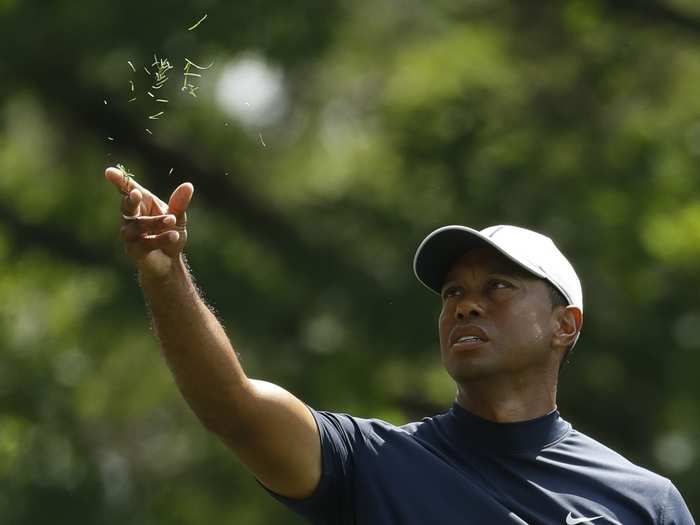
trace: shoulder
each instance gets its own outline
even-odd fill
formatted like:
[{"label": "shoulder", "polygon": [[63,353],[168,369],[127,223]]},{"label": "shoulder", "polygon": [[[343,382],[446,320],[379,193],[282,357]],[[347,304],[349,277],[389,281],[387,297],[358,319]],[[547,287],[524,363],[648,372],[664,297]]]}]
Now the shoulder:
[{"label": "shoulder", "polygon": [[688,511],[680,494],[669,479],[631,461],[616,451],[578,430],[572,429],[565,438],[542,452],[538,460],[543,461],[586,479],[590,486],[605,487],[606,492],[616,494],[616,498],[629,502],[639,509],[644,509],[644,514],[656,517],[658,523],[690,523],[685,521],[667,521],[666,516]]},{"label": "shoulder", "polygon": [[559,456],[579,463],[581,468],[594,471],[604,472],[606,477],[615,482],[624,481],[627,486],[650,488],[665,492],[671,480],[631,461],[621,454],[593,438],[573,428],[554,448],[550,449],[555,458]]},{"label": "shoulder", "polygon": [[336,434],[341,434],[355,441],[361,439],[367,443],[388,441],[405,438],[411,439],[434,427],[439,416],[422,418],[422,420],[396,424],[375,416],[371,418],[352,415],[342,412],[335,412],[311,409],[320,429]]},{"label": "shoulder", "polygon": [[569,479],[577,478],[590,493],[607,494],[606,498],[624,505],[628,510],[633,509],[636,516],[645,516],[660,525],[695,525],[694,521],[682,496],[671,480],[631,461],[619,453],[586,434],[572,428],[563,439],[541,451],[536,460],[548,463],[549,467],[559,470]]}]

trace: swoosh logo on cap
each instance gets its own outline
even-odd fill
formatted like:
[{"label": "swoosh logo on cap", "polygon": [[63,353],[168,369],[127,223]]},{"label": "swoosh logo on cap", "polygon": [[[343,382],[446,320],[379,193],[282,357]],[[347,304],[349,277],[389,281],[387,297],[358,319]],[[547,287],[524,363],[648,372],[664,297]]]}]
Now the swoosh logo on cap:
[{"label": "swoosh logo on cap", "polygon": [[570,511],[566,517],[566,525],[574,525],[591,522],[598,519],[605,517],[601,515],[593,517],[588,517],[574,518]]}]

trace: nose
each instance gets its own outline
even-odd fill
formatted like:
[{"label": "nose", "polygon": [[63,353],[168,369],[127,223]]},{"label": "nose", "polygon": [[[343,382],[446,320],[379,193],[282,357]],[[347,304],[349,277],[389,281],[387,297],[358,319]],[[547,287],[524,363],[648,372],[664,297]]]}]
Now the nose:
[{"label": "nose", "polygon": [[466,318],[471,318],[483,316],[483,307],[473,298],[466,296],[457,305],[455,311],[455,316],[457,320],[463,320]]}]

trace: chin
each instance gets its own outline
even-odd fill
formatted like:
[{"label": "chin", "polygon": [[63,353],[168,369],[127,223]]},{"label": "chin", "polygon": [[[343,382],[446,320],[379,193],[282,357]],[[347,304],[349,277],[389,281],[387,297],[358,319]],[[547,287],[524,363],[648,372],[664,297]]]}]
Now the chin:
[{"label": "chin", "polygon": [[453,355],[448,362],[443,361],[443,365],[448,373],[456,383],[470,381],[487,378],[498,374],[503,371],[503,367],[496,363],[491,359],[483,359],[487,356],[475,356],[472,358],[467,357],[455,358]]}]

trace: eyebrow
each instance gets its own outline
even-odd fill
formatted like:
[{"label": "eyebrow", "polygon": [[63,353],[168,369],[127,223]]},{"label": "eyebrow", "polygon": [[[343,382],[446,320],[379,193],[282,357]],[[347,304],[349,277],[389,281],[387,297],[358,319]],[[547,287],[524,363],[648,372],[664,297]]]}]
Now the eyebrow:
[{"label": "eyebrow", "polygon": [[449,280],[444,283],[440,289],[440,294],[442,295],[446,289],[453,285],[459,284],[454,280]]},{"label": "eyebrow", "polygon": [[[488,275],[498,274],[513,278],[531,278],[536,279],[538,278],[520,267],[503,265],[500,264],[488,269]],[[449,285],[460,284],[455,278],[447,279],[441,288],[441,294]]]}]

